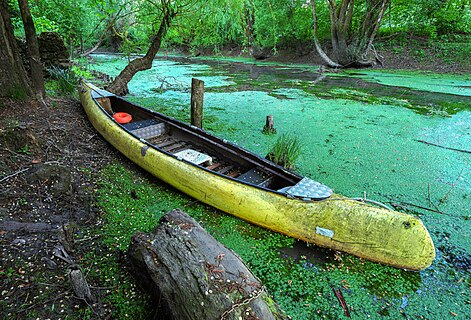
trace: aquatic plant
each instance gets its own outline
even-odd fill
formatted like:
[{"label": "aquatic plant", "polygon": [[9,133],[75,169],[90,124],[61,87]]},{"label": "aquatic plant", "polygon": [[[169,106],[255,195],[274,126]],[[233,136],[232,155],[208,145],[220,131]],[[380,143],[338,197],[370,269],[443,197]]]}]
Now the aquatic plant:
[{"label": "aquatic plant", "polygon": [[302,150],[302,145],[296,136],[294,136],[287,134],[282,134],[276,141],[274,145],[271,150],[266,157],[269,160],[288,169],[293,168],[295,162],[301,154]]}]

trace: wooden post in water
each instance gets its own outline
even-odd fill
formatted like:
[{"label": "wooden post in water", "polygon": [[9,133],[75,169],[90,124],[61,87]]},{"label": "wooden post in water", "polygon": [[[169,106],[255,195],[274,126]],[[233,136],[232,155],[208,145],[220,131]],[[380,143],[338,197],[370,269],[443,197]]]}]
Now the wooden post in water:
[{"label": "wooden post in water", "polygon": [[204,81],[192,77],[191,100],[191,124],[197,127],[202,128],[203,113],[204,88]]},{"label": "wooden post in water", "polygon": [[276,129],[274,127],[274,123],[273,116],[271,115],[267,115],[266,118],[266,123],[263,129],[263,133],[266,134],[274,134],[276,133]]}]

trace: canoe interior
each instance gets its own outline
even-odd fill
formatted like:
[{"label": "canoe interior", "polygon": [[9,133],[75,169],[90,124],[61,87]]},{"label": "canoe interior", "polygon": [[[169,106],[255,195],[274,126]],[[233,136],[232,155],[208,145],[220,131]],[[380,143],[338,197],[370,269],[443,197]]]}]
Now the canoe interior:
[{"label": "canoe interior", "polygon": [[130,123],[121,125],[124,130],[144,141],[150,146],[160,151],[184,160],[194,165],[219,175],[223,175],[230,179],[234,179],[240,182],[273,192],[285,194],[285,190],[301,181],[303,177],[287,170],[242,148],[210,134],[193,126],[188,125],[159,113],[143,108],[117,96],[109,96],[105,97],[96,97],[95,100],[110,117],[113,113],[122,112],[128,113],[133,117]]}]

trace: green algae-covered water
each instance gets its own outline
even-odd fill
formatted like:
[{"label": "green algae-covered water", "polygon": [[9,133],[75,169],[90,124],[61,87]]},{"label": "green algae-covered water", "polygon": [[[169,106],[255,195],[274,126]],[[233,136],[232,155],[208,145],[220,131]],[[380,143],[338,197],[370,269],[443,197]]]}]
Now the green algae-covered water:
[{"label": "green algae-covered water", "polygon": [[[246,244],[231,242],[230,231],[218,239],[240,253],[266,285],[281,306],[295,319],[305,319],[320,316],[326,318],[344,318],[343,311],[330,288],[340,286],[354,319],[372,318],[467,319],[471,316],[470,274],[471,270],[471,179],[471,75],[438,75],[408,72],[368,71],[328,74],[319,74],[315,68],[308,66],[255,63],[249,60],[188,59],[175,57],[155,59],[151,70],[138,73],[129,84],[130,94],[127,98],[145,106],[188,122],[191,78],[196,77],[205,81],[204,128],[261,155],[265,155],[280,133],[295,135],[303,146],[303,154],[297,163],[297,171],[330,186],[337,192],[352,197],[366,196],[421,218],[432,236],[437,249],[437,258],[431,267],[419,273],[408,272],[364,261],[345,254],[339,254],[291,242],[296,249],[280,249],[298,252],[302,249],[303,255],[288,254],[289,268],[275,271],[262,265],[244,249],[255,240],[248,235]],[[125,67],[126,60],[118,57],[96,55],[90,68],[115,76]],[[278,135],[267,136],[261,133],[267,115],[273,115]],[[313,292],[313,284],[305,282],[307,276],[311,282],[325,283]],[[302,274],[304,279],[294,287],[295,274]],[[266,273],[278,273],[279,277],[274,279]],[[291,280],[290,285],[282,282]]]}]

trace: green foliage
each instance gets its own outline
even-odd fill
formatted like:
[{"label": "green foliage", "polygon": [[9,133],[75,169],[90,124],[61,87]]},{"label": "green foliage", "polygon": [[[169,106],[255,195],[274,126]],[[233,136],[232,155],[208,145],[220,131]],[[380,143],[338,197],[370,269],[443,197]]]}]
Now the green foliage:
[{"label": "green foliage", "polygon": [[103,178],[98,200],[106,214],[106,223],[103,227],[104,243],[111,248],[116,248],[122,250],[127,249],[131,236],[137,231],[148,232],[155,227],[160,217],[166,212],[176,207],[181,203],[178,199],[174,202],[169,202],[169,195],[163,192],[164,188],[141,178],[136,178],[136,173],[130,171],[119,165],[112,165],[103,170],[102,175]]},{"label": "green foliage", "polygon": [[287,134],[282,134],[276,141],[270,152],[267,156],[268,159],[288,169],[294,167],[294,164],[301,154],[302,152],[302,147],[301,143],[296,136],[291,135]]},{"label": "green foliage", "polygon": [[19,153],[27,155],[29,155],[32,153],[29,150],[29,145],[27,144],[25,145],[21,148],[18,150],[16,151]]},{"label": "green foliage", "polygon": [[75,76],[75,78],[84,78],[89,79],[93,78],[93,76],[89,70],[85,68],[83,68],[78,65],[73,65],[71,68],[71,73],[72,71]]},{"label": "green foliage", "polygon": [[60,26],[54,21],[52,21],[46,17],[42,16],[38,16],[40,17],[33,17],[33,19],[36,31],[39,34],[43,32],[59,32],[60,30]]},{"label": "green foliage", "polygon": [[48,82],[45,87],[54,94],[71,95],[75,93],[76,88],[79,78],[75,73],[72,68],[63,69],[56,67],[51,67],[48,71],[54,81],[55,82]]},{"label": "green foliage", "polygon": [[[202,49],[211,49],[215,54],[226,48],[235,46],[247,48],[251,41],[260,47],[274,49],[288,47],[294,48],[312,43],[312,13],[309,3],[305,0],[220,0],[196,1],[180,0],[171,3],[179,11],[165,39],[165,46],[183,46],[196,53]],[[127,2],[120,0],[88,0],[82,1],[64,0],[59,2],[51,0],[39,0],[30,3],[32,13],[38,33],[45,31],[57,31],[65,38],[71,47],[93,46],[105,31],[105,43],[129,55],[145,52],[160,23],[160,1]],[[383,19],[383,23],[379,31],[383,35],[398,33],[423,35],[433,38],[453,34],[468,34],[471,29],[471,9],[469,0],[421,0],[413,2],[404,0],[393,1]],[[319,35],[321,39],[328,39],[330,35],[330,18],[328,8],[325,1],[317,1]],[[9,4],[16,34],[23,35],[22,24],[17,2],[9,0]],[[354,31],[360,27],[359,22],[368,6],[365,0],[356,2],[353,26]],[[106,26],[119,12],[119,16],[113,23],[111,29]]]},{"label": "green foliage", "polygon": [[[122,262],[117,251],[110,253],[110,249],[102,246],[101,244],[96,244],[92,250],[85,254],[83,261],[89,265],[89,272],[87,276],[103,284],[103,287],[109,287],[103,302],[112,306],[113,314],[113,319],[148,319],[148,314],[152,307],[150,297],[146,294],[140,291],[131,275],[124,270],[121,266]],[[84,309],[84,317],[89,314],[89,309]]]},{"label": "green foliage", "polygon": [[6,92],[6,96],[15,100],[19,101],[23,101],[27,99],[28,97],[28,93],[26,88],[18,86],[13,86],[9,88],[8,88]]},{"label": "green foliage", "polygon": [[387,33],[402,32],[413,33],[419,35],[429,36],[433,38],[440,35],[458,33],[468,33],[471,28],[471,3],[467,0],[424,0],[412,1],[401,0],[393,2],[387,15],[385,16],[382,31]]}]

